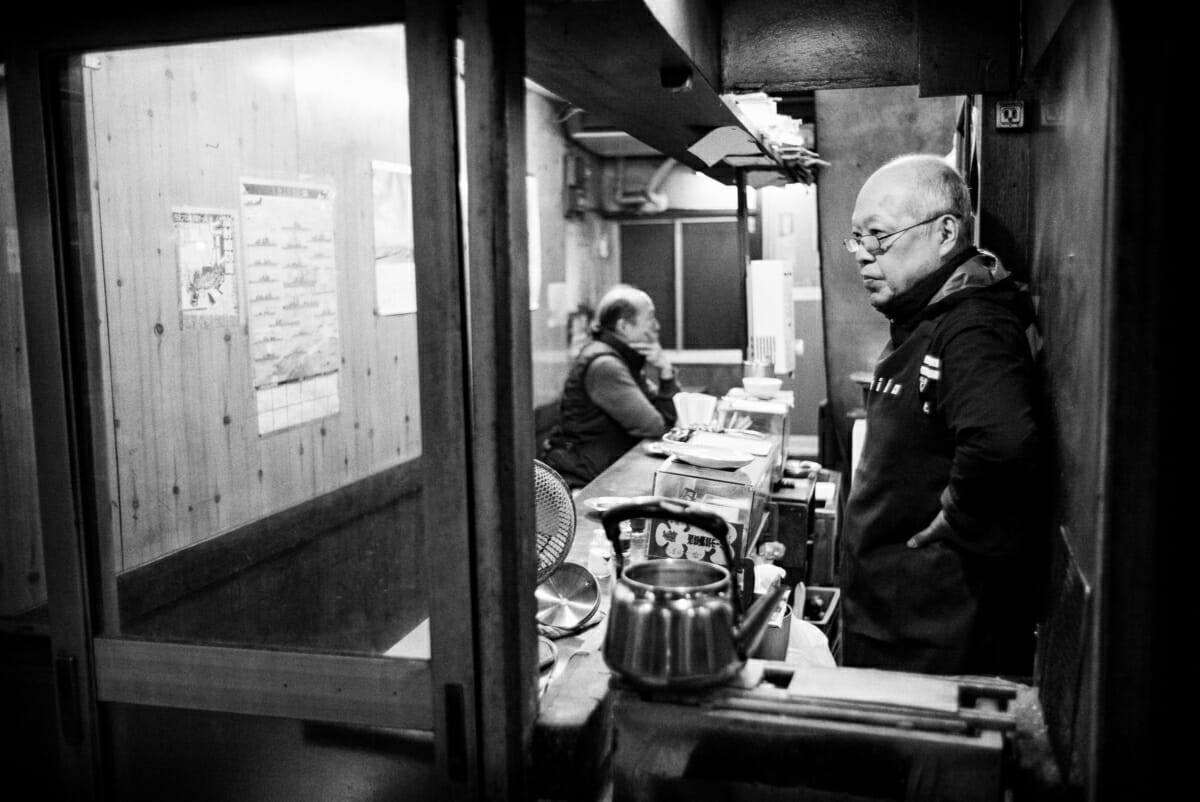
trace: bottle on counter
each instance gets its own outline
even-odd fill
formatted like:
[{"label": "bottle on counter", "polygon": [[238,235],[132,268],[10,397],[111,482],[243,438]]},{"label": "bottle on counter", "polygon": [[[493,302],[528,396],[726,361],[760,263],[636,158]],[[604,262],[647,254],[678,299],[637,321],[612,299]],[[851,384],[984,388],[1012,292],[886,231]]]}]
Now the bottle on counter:
[{"label": "bottle on counter", "polygon": [[[623,522],[622,527],[630,523],[629,538],[629,547],[625,554],[626,564],[632,565],[646,560],[649,527],[645,518],[635,522]],[[637,523],[641,526],[632,526],[632,523]]]},{"label": "bottle on counter", "polygon": [[611,573],[611,566],[612,548],[603,528],[593,530],[593,536],[589,551],[587,569],[600,580],[609,577]]}]

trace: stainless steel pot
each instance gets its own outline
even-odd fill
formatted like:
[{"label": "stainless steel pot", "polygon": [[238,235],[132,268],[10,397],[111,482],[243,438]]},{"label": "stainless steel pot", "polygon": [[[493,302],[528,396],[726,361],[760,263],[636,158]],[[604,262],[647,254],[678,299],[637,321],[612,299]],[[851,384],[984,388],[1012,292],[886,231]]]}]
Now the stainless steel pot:
[{"label": "stainless steel pot", "polygon": [[607,536],[613,545],[615,573],[603,655],[609,668],[632,684],[661,689],[694,689],[720,684],[735,676],[762,637],[771,613],[788,589],[782,586],[760,598],[743,617],[739,589],[727,568],[711,563],[682,559],[648,560],[625,568],[621,551],[619,523],[636,518],[667,518],[705,531],[720,543],[730,568],[736,564],[726,537],[727,524],[721,517],[682,500],[652,497],[612,508],[600,517]]}]

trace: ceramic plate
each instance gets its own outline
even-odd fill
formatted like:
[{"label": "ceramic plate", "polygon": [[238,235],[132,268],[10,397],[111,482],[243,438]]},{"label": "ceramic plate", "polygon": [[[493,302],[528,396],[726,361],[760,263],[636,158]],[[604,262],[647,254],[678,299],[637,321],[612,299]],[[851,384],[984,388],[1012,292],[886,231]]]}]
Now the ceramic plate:
[{"label": "ceramic plate", "polygon": [[604,512],[613,507],[629,502],[631,499],[624,497],[597,497],[588,499],[583,502],[589,508],[597,512]]},{"label": "ceramic plate", "polygon": [[702,467],[721,469],[734,469],[742,467],[750,463],[755,458],[751,453],[729,449],[681,444],[673,444],[670,451],[679,459],[690,464]]}]

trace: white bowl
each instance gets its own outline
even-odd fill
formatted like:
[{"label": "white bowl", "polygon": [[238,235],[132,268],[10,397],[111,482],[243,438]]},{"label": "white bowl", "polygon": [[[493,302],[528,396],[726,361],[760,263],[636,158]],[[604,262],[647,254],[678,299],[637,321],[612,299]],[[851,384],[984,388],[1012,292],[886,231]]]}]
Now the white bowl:
[{"label": "white bowl", "polygon": [[742,381],[744,389],[752,395],[761,398],[772,398],[781,388],[782,384],[782,380],[778,378],[768,377],[744,377]]}]

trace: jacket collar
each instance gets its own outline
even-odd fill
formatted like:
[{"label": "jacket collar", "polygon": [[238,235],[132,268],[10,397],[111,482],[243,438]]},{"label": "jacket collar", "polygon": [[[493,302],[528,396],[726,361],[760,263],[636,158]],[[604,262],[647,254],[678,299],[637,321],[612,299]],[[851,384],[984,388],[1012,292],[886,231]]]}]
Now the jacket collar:
[{"label": "jacket collar", "polygon": [[615,350],[618,354],[630,367],[632,373],[636,376],[641,372],[645,363],[645,357],[631,347],[615,333],[608,330],[602,330],[599,334],[595,335],[594,339],[607,345]]},{"label": "jacket collar", "polygon": [[971,245],[931,273],[921,278],[905,292],[892,300],[883,311],[894,324],[905,324],[910,322],[920,314],[948,281],[959,267],[977,255],[979,251]]}]

